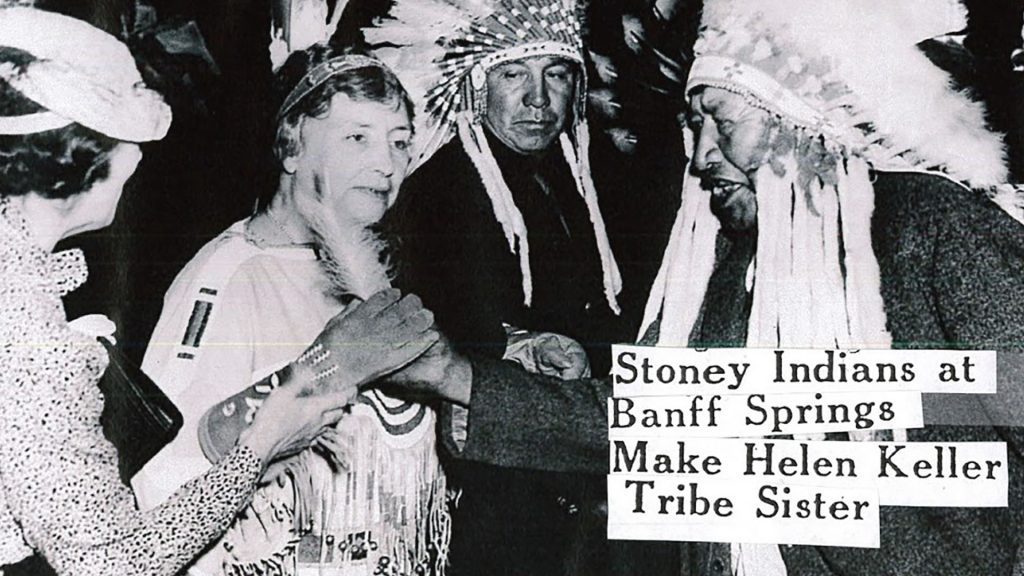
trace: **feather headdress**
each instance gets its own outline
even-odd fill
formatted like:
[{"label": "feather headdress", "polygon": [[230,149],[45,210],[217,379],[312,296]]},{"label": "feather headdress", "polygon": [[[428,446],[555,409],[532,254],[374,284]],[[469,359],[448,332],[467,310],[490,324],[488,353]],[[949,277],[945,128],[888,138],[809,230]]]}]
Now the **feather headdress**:
[{"label": "feather headdress", "polygon": [[585,88],[582,35],[574,0],[396,0],[387,18],[377,20],[374,27],[364,29],[364,37],[378,56],[396,72],[418,109],[412,169],[423,164],[456,134],[480,175],[499,223],[503,228],[511,251],[519,256],[525,304],[529,305],[533,296],[526,228],[488,145],[481,121],[486,109],[486,73],[493,67],[511,61],[537,56],[558,56],[577,63],[580,72],[571,130],[560,135],[561,148],[593,224],[604,275],[604,289],[610,307],[618,313],[616,296],[621,289],[621,278],[609,244],[591,176],[589,162],[589,139],[584,112]]},{"label": "feather headdress", "polygon": [[695,48],[696,57],[688,81],[688,90],[702,85],[719,87],[746,95],[761,106],[867,160],[877,169],[913,169],[938,171],[972,187],[984,188],[1006,182],[1005,153],[1001,137],[986,128],[983,107],[951,87],[949,75],[931,63],[916,45],[923,40],[965,27],[965,12],[958,2],[936,2],[932,0],[897,0],[869,6],[852,0],[786,0],[732,0],[708,2],[704,8],[701,35]]},{"label": "feather headdress", "polygon": [[[747,348],[889,348],[892,344],[881,289],[881,269],[872,248],[871,226],[875,195],[869,169],[934,171],[972,187],[987,188],[1005,181],[1006,171],[1001,137],[986,128],[982,106],[951,88],[949,77],[916,48],[920,41],[964,27],[964,13],[957,2],[932,0],[889,0],[881,3],[856,0],[705,0],[701,32],[687,83],[687,93],[704,86],[727,90],[778,117],[794,148],[771,151],[777,155],[757,169],[752,186],[757,198],[756,250],[744,276],[750,300],[745,336]],[[688,170],[684,180],[682,203],[662,266],[651,290],[641,335],[657,322],[660,345],[687,345],[702,338],[704,308],[716,262],[716,244],[720,223],[710,208],[710,194]],[[733,569],[743,576],[784,575],[787,569],[777,545],[732,544]],[[807,167],[817,178],[801,178],[799,162],[811,155],[822,164]]]},{"label": "feather headdress", "polygon": [[376,47],[375,53],[397,73],[419,108],[420,115],[413,166],[421,165],[456,132],[456,117],[459,112],[475,104],[472,99],[485,88],[486,71],[501,63],[536,55],[558,55],[582,65],[582,43],[574,6],[566,0],[511,1],[507,0],[398,0],[387,17],[376,22],[376,27],[364,29],[365,40]]},{"label": "feather headdress", "polygon": [[[1008,178],[1001,137],[986,127],[983,107],[952,87],[950,78],[918,49],[918,42],[963,28],[965,14],[957,1],[895,0],[869,6],[856,0],[707,0],[686,91],[712,86],[744,96],[751,105],[771,112],[808,142],[822,147],[821,158],[842,158],[831,178],[802,180],[815,202],[845,200],[824,210],[771,210],[773,200],[786,195],[767,192],[758,180],[758,246],[754,302],[747,334],[749,346],[777,346],[792,334],[789,345],[846,345],[871,347],[886,342],[884,311],[878,296],[878,266],[871,249],[869,232],[874,193],[868,170],[925,171],[942,174],[969,187],[989,190],[990,196],[1010,213],[1013,191],[999,185]],[[714,263],[714,242],[720,225],[708,207],[709,195],[689,173],[684,183],[683,202],[663,263],[649,297],[641,334],[661,316],[661,344],[686,343],[697,320]],[[806,254],[793,255],[809,243],[818,248],[841,237],[844,249],[832,245],[819,251],[831,263],[841,253],[844,263],[813,274],[805,272]],[[819,302],[835,294],[798,283],[807,277],[841,279],[832,285],[857,287],[844,293],[846,307]],[[787,318],[845,318],[830,328],[812,330]],[[771,276],[778,254],[793,258],[796,277]],[[815,242],[810,238],[808,221],[822,225]],[[767,290],[782,287],[790,291],[782,297],[764,296]],[[798,314],[788,313],[794,302],[812,302]],[[782,166],[783,172],[803,170],[800,166]],[[777,244],[792,248],[773,253]],[[807,314],[810,308],[830,311]]]},{"label": "feather headdress", "polygon": [[307,48],[316,44],[327,44],[337,30],[349,0],[336,0],[332,10],[327,0],[287,0],[276,3],[271,28],[270,51],[272,70],[276,71],[284,64],[290,54]]}]

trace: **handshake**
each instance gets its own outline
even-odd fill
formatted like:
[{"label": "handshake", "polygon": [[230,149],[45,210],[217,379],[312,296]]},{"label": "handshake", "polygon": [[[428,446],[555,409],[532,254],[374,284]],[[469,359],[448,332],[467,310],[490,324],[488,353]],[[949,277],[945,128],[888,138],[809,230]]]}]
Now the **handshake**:
[{"label": "handshake", "polygon": [[[341,418],[362,388],[372,385],[380,385],[400,393],[439,398],[468,406],[472,380],[472,370],[469,361],[454,351],[435,325],[434,316],[415,295],[402,296],[397,289],[385,289],[362,302],[351,305],[329,321],[307,350],[290,364],[235,395],[211,407],[199,422],[199,441],[208,460],[217,462],[240,441],[265,428],[285,428],[265,436],[292,438],[274,443],[266,456],[273,460],[301,451]],[[515,361],[530,371],[568,379],[586,375],[589,371],[585,354],[579,344],[569,338],[546,333],[534,333],[509,328],[505,359]]]},{"label": "handshake", "polygon": [[212,406],[203,416],[198,426],[199,442],[205,456],[212,462],[220,461],[238,443],[249,444],[266,463],[300,452],[342,418],[362,387],[404,370],[410,374],[405,379],[416,378],[418,388],[427,389],[427,376],[432,376],[429,386],[440,387],[455,364],[469,364],[455,355],[435,327],[433,315],[414,294],[402,297],[397,289],[385,289],[364,301],[352,304],[330,320],[306,351],[288,365],[236,394]]}]

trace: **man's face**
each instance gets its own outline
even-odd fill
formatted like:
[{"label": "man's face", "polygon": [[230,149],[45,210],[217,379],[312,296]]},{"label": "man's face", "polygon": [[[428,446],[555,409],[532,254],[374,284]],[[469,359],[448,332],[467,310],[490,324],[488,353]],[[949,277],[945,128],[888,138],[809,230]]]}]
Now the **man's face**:
[{"label": "man's face", "polygon": [[491,69],[487,75],[487,110],[484,122],[494,136],[514,151],[526,155],[543,153],[553,144],[566,125],[575,93],[576,79],[575,66],[568,60],[553,56],[536,56],[502,64]]},{"label": "man's face", "polygon": [[747,230],[756,226],[757,208],[753,177],[766,160],[770,137],[769,113],[752,105],[741,96],[729,91],[712,87],[704,87],[691,94],[688,122],[695,136],[691,162],[692,169],[701,179],[703,187],[711,192],[711,208],[726,230]]},{"label": "man's face", "polygon": [[337,94],[332,100],[329,115],[323,118],[305,118],[301,128],[301,150],[294,159],[294,175],[302,184],[297,193],[314,195],[340,224],[364,227],[377,223],[394,199],[410,165],[412,127],[408,111],[404,107],[370,101],[354,100],[343,94]]}]

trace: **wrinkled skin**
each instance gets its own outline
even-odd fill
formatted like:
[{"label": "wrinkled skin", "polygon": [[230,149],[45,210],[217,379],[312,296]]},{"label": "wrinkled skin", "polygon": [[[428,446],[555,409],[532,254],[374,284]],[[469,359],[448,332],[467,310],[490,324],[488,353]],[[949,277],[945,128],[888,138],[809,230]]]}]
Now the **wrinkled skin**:
[{"label": "wrinkled skin", "polygon": [[534,155],[542,153],[553,145],[565,127],[570,117],[576,82],[576,68],[568,59],[552,56],[535,56],[505,63],[491,69],[487,75],[487,109],[484,122],[491,133],[512,150],[524,155]]},{"label": "wrinkled skin", "polygon": [[703,87],[691,93],[690,110],[687,121],[695,135],[691,163],[692,171],[701,178],[702,186],[712,193],[711,208],[726,230],[747,230],[756,226],[757,212],[756,191],[754,185],[756,172],[768,160],[772,131],[770,113],[752,105],[742,96],[719,88]]}]

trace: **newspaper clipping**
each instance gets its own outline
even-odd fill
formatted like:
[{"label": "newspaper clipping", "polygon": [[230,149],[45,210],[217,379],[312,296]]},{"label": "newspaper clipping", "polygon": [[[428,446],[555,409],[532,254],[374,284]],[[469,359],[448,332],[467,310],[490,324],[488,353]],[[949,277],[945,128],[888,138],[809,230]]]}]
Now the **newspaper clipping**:
[{"label": "newspaper clipping", "polygon": [[0,565],[0,576],[1024,576],[1024,0],[226,0],[0,0]]}]

